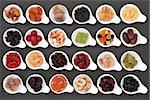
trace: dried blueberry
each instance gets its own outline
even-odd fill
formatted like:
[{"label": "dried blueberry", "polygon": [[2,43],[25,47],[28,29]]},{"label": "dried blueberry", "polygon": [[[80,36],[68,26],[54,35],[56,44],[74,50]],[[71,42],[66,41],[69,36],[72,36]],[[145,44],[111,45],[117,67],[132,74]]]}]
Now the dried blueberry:
[{"label": "dried blueberry", "polygon": [[129,77],[125,77],[123,81],[123,86],[124,90],[131,92],[133,92],[137,91],[139,86],[139,82],[134,78],[131,76],[127,76]]}]

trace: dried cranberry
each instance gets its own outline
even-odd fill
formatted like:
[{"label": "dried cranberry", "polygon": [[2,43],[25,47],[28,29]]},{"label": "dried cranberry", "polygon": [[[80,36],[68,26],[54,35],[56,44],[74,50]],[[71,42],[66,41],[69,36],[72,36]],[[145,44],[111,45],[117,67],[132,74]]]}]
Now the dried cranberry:
[{"label": "dried cranberry", "polygon": [[109,76],[106,76],[102,77],[99,85],[102,89],[104,92],[112,91],[114,88],[115,82],[113,78]]},{"label": "dried cranberry", "polygon": [[80,69],[84,69],[88,68],[88,67],[90,64],[90,60],[88,56],[89,55],[87,55],[83,53],[79,53],[81,54],[77,54],[74,60],[74,64],[80,68]]}]

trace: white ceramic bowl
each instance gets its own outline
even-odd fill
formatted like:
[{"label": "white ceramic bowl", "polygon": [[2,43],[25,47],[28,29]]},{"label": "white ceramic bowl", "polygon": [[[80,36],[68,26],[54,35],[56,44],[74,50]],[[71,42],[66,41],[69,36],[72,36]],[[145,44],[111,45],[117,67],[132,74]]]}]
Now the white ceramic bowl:
[{"label": "white ceramic bowl", "polygon": [[[49,65],[46,61],[44,55],[41,51],[37,50],[32,50],[34,51],[30,51],[26,56],[25,60],[28,67],[33,70],[39,70],[37,69],[48,70],[49,69]],[[43,64],[41,66],[35,67],[30,66],[29,61],[28,63],[28,58],[31,53],[34,53],[32,52],[36,52],[40,54],[43,58]]]},{"label": "white ceramic bowl", "polygon": [[[99,45],[103,47],[106,47],[117,46],[117,47],[121,45],[121,41],[117,38],[115,34],[110,28],[105,27],[100,29],[99,29],[96,34],[96,40]],[[108,45],[104,45],[99,41],[98,37],[97,37],[101,30],[102,31],[103,30],[107,30],[111,31],[111,32],[114,36],[113,41]]]},{"label": "white ceramic bowl", "polygon": [[[73,81],[73,85],[76,92],[80,94],[97,94],[98,92],[98,91],[97,87],[93,84],[92,80],[88,75],[84,74],[80,74],[76,76]],[[82,77],[82,76],[86,77],[90,80],[91,86],[92,87],[88,88],[90,89],[85,92],[80,91],[75,88],[75,82],[77,78]]]},{"label": "white ceramic bowl", "polygon": [[[51,8],[49,12],[49,16],[52,22],[56,24],[65,24],[63,23],[68,24],[72,24],[73,23],[73,19],[71,18],[67,9],[64,5],[58,4],[56,5],[55,5]],[[65,13],[65,20],[61,22],[56,21],[54,18],[53,10],[55,6],[56,7],[57,6],[59,6],[63,8]]]},{"label": "white ceramic bowl", "polygon": [[[23,60],[20,53],[16,51],[8,51],[3,57],[3,61],[2,59],[4,67],[9,70],[15,70],[19,69],[24,70],[26,69],[26,65]],[[6,58],[9,53],[17,53],[19,56],[21,60],[21,61],[20,65],[16,68],[8,68],[6,65]]]},{"label": "white ceramic bowl", "polygon": [[[11,4],[7,6],[6,6],[3,11],[3,17],[5,20],[7,22],[11,24],[21,23],[22,24],[26,23],[26,19],[23,15],[23,11],[22,11],[21,7],[15,4]],[[14,7],[18,9],[20,13],[20,15],[18,19],[19,20],[14,21],[6,16],[5,13],[6,11],[12,8],[13,7]]]},{"label": "white ceramic bowl", "polygon": [[[122,90],[118,85],[116,80],[112,75],[108,74],[104,74],[100,76],[97,81],[97,86],[100,92],[104,94],[112,94],[121,95],[122,91]],[[105,77],[103,76],[108,76],[112,78],[113,78],[114,82],[115,80],[114,89],[112,91],[104,92],[100,86],[99,85],[99,84],[101,80],[101,78]]]},{"label": "white ceramic bowl", "polygon": [[[123,91],[127,94],[131,95],[139,93],[144,94],[145,94],[149,91],[148,90],[141,82],[138,77],[132,74],[127,74],[129,75],[124,76],[121,80],[120,84]],[[131,92],[124,90],[123,85],[124,78],[129,77],[130,76],[134,78],[134,79],[138,81],[139,85],[138,90],[133,92]]]},{"label": "white ceramic bowl", "polygon": [[[40,23],[44,24],[48,24],[49,23],[49,19],[46,15],[44,10],[42,6],[37,4],[36,4],[29,6],[26,11],[26,17],[28,21],[32,24],[42,24]],[[40,7],[42,10],[41,21],[37,21],[36,23],[36,21],[32,21],[29,17],[29,10],[34,7]]]},{"label": "white ceramic bowl", "polygon": [[[124,29],[123,29],[120,35],[121,42],[126,46],[128,47],[132,47],[136,46],[140,44],[146,44],[147,42],[147,38],[146,38],[143,36],[141,34],[136,28],[132,27],[128,27]],[[132,29],[135,34],[137,34],[137,42],[134,44],[128,44],[124,41],[123,37],[123,33],[126,32],[127,34],[127,30],[130,30],[128,29]]]},{"label": "white ceramic bowl", "polygon": [[[97,58],[97,64],[99,67],[101,69],[105,71],[112,71],[110,70],[121,71],[122,69],[122,67],[117,60],[116,56],[111,52],[107,51],[103,52],[100,54],[99,55]],[[115,61],[115,65],[111,67],[107,68],[103,66],[103,65],[99,63],[99,59],[103,58],[103,56],[107,55],[107,54],[111,56],[114,60]]]},{"label": "white ceramic bowl", "polygon": [[[31,28],[33,29],[29,29],[26,33],[24,37],[24,39],[27,45],[32,48],[42,47],[43,48],[47,48],[48,47],[48,43],[45,39],[43,34],[42,31],[36,28]],[[27,41],[26,38],[28,35],[31,35],[31,32],[35,30],[36,32],[37,30],[37,35],[41,36],[42,40],[36,45],[34,46],[30,43],[32,42]]]},{"label": "white ceramic bowl", "polygon": [[[136,22],[140,22],[144,23],[147,19],[145,15],[141,13],[140,9],[135,5],[133,4],[126,4],[121,8],[120,12],[120,16],[123,22],[129,24],[135,23]],[[129,6],[129,7],[133,7],[137,9],[138,11],[139,16],[135,21],[131,22],[124,19],[122,14],[124,9]]]},{"label": "white ceramic bowl", "polygon": [[[125,70],[130,71],[138,70],[143,71],[145,71],[147,69],[147,65],[144,63],[139,55],[139,54],[134,51],[128,51],[124,53],[121,57],[121,64]],[[139,61],[138,62],[136,66],[133,67],[135,68],[126,68],[123,63],[123,61],[128,53],[132,55],[135,59],[135,60]]]},{"label": "white ceramic bowl", "polygon": [[[62,51],[54,51],[49,57],[49,62],[51,67],[55,70],[67,70],[71,71],[73,68],[73,66],[70,62],[68,57],[66,53]],[[62,53],[65,57],[67,60],[67,65],[57,68],[53,65],[51,57],[53,57],[51,56],[57,53]]]},{"label": "white ceramic bowl", "polygon": [[[79,24],[88,24],[86,23],[91,24],[95,24],[96,22],[96,20],[92,14],[92,12],[90,8],[86,5],[82,4],[78,5],[73,9],[72,13],[72,17],[75,22]],[[82,7],[86,8],[86,10],[87,8],[90,14],[89,20],[85,21],[86,22],[79,22],[79,21],[75,19],[75,12],[78,8],[82,8]]]},{"label": "white ceramic bowl", "polygon": [[[113,7],[107,4],[105,4],[101,5],[101,6],[97,8],[96,13],[96,17],[98,21],[102,24],[108,24],[112,23],[119,24],[121,21],[119,17],[117,15]],[[99,15],[99,11],[101,11],[103,7],[107,7],[111,9],[113,11],[114,15],[114,17],[109,21],[104,21],[100,20]]]},{"label": "white ceramic bowl", "polygon": [[[26,46],[25,42],[23,41],[23,37],[21,32],[17,29],[15,28],[10,28],[6,30],[3,35],[3,40],[5,44],[9,47],[14,48],[18,47],[19,48],[25,48]],[[7,32],[9,31],[18,31],[21,37],[21,39],[19,44],[15,46],[10,45],[10,42],[7,42],[5,38],[7,37]]]},{"label": "white ceramic bowl", "polygon": [[[96,70],[97,68],[97,66],[93,61],[91,57],[87,52],[83,51],[79,51],[75,53],[72,58],[72,63],[76,70],[77,69],[79,71],[93,70]],[[90,62],[89,66],[85,69],[81,69],[77,66],[74,64],[74,60],[76,56],[76,55],[81,54],[82,53],[88,56],[88,57],[90,61]]]},{"label": "white ceramic bowl", "polygon": [[[78,47],[82,47],[91,46],[95,46],[96,44],[96,43],[95,39],[93,39],[90,33],[87,29],[83,28],[78,28],[77,30],[76,28],[72,34],[71,38],[74,45]],[[85,44],[77,43],[75,40],[78,33],[79,32],[83,32],[88,34],[88,38],[86,43]]]},{"label": "white ceramic bowl", "polygon": [[[75,90],[74,89],[70,84],[66,76],[62,74],[56,74],[53,76],[52,77],[49,82],[50,86],[50,87],[53,93],[54,92],[56,94],[61,94],[66,92],[67,93],[71,93]],[[64,77],[67,81],[67,85],[65,89],[63,91],[59,92],[53,90],[51,85],[52,81],[53,78],[57,76],[61,76]]]},{"label": "white ceramic bowl", "polygon": [[[26,87],[23,85],[23,81],[22,80],[19,76],[14,74],[9,74],[11,75],[6,76],[4,80],[3,81],[3,87],[6,92],[10,94],[17,94],[18,93],[25,94],[27,91]],[[9,89],[5,87],[7,86],[5,86],[8,79],[12,77],[13,78],[18,78],[21,82],[22,83],[18,86],[17,91],[12,91]]]},{"label": "white ceramic bowl", "polygon": [[[33,74],[29,76],[26,81],[26,86],[29,92],[33,94],[47,93],[51,92],[50,91],[50,89],[46,84],[46,83],[44,79],[41,75],[37,74]],[[41,78],[43,83],[42,82],[42,87],[40,91],[36,92],[32,89],[28,82],[31,77],[40,77]]]},{"label": "white ceramic bowl", "polygon": [[[55,28],[51,30],[48,35],[48,41],[50,44],[52,46],[56,48],[59,48],[65,46],[71,46],[72,45],[72,41],[68,38],[65,31],[60,28]],[[64,33],[65,39],[64,43],[58,46],[54,45],[51,41],[50,36],[51,32],[56,31],[58,30],[61,31]]]}]

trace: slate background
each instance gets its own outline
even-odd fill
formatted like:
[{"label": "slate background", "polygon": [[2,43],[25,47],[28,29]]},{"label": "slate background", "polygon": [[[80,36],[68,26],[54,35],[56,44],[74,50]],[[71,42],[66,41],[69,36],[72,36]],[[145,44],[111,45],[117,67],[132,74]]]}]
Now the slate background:
[{"label": "slate background", "polygon": [[[115,24],[103,25],[98,22],[94,25],[79,25],[74,22],[72,25],[57,25],[50,22],[50,24],[45,25],[41,24],[37,25],[33,25],[28,22],[26,22],[23,26],[22,24],[18,24],[12,25],[7,23],[2,17],[2,12],[5,7],[10,4],[13,3],[20,5],[23,10],[25,16],[25,12],[27,8],[27,7],[35,3],[43,6],[45,10],[47,15],[48,15],[49,9],[54,5],[59,3],[65,5],[68,9],[70,14],[70,16],[73,9],[76,5],[81,4],[81,3],[86,4],[90,7],[92,11],[94,16],[95,16],[96,9],[101,5],[105,3],[107,3],[113,6],[118,16],[119,14],[120,9],[124,4],[128,3],[132,3],[136,4],[147,17],[149,16],[149,0],[29,0],[1,0],[0,3],[0,38],[1,36],[0,43],[1,43],[0,54],[1,59],[3,55],[9,50],[14,50],[19,51],[22,55],[23,59],[24,59],[27,53],[32,50],[34,50],[28,47],[24,49],[20,49],[18,48],[12,49],[8,47],[3,43],[2,38],[3,33],[7,28],[14,27],[18,28],[22,32],[23,36],[27,30],[33,27],[34,27],[38,28],[42,30],[46,39],[47,39],[48,32],[52,29],[56,27],[60,27],[65,30],[69,38],[71,37],[71,33],[77,28],[80,27],[84,27],[88,29],[91,33],[91,34],[95,39],[95,35],[97,31],[97,30],[103,27],[109,27],[113,29],[117,36],[119,38],[121,30],[128,26],[133,26],[139,30],[145,37],[149,38],[149,17],[148,20],[144,23],[137,23],[130,25],[128,25],[122,22],[120,24],[116,25]],[[41,100],[95,100],[121,100],[119,99],[126,100],[149,100],[149,93],[148,93],[144,95],[138,94],[132,96],[126,95],[128,94],[123,93],[119,96],[113,95],[103,95],[99,92],[98,94],[94,95],[89,94],[85,95],[80,95],[74,91],[71,95],[66,93],[59,95],[57,95],[51,92],[47,94],[43,94],[35,95],[31,94],[28,92],[24,95],[20,94],[14,95],[10,95],[5,92],[2,88],[2,80],[8,75],[13,73],[18,74],[22,78],[24,83],[25,83],[27,77],[31,74],[35,73],[39,73],[44,76],[45,79],[48,85],[49,78],[50,79],[54,74],[58,73],[62,73],[65,74],[68,78],[71,84],[75,76],[79,74],[80,73],[85,73],[91,76],[92,79],[96,86],[96,84],[97,78],[104,73],[109,73],[113,75],[115,77],[119,84],[122,77],[127,74],[132,73],[136,75],[141,79],[142,83],[148,87],[149,87],[149,68],[144,72],[137,71],[131,72],[130,72],[123,70],[119,72],[114,71],[108,72],[103,71],[98,68],[96,71],[90,71],[80,72],[74,69],[71,71],[54,71],[51,67],[48,71],[36,70],[38,71],[33,71],[28,68],[27,69],[23,71],[19,70],[15,71],[7,71],[2,64],[2,60],[1,60],[0,65],[0,75],[1,81],[0,79],[1,85],[0,87],[1,91],[1,100],[34,100],[32,99]],[[50,46],[46,49],[38,48],[40,50],[44,53],[45,56],[47,61],[49,56],[53,51],[58,50],[62,50],[66,52],[69,56],[70,60],[70,62],[73,55],[76,51],[83,50],[87,51],[92,57],[92,58],[95,62],[97,57],[101,52],[108,50],[108,51],[112,51],[116,56],[119,62],[120,62],[121,55],[126,51],[129,50],[134,50],[139,53],[143,61],[149,66],[149,42],[145,45],[139,45],[135,47],[131,48],[126,48],[123,44],[119,47],[115,47],[103,48],[97,45],[94,47],[92,47],[78,48],[73,45],[70,47],[63,47],[59,49],[56,49]]]}]

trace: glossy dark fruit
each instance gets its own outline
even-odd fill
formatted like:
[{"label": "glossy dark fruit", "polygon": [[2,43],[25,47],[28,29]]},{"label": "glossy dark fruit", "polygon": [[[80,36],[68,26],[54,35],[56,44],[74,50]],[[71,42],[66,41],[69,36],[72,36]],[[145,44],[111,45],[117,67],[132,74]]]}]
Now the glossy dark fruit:
[{"label": "glossy dark fruit", "polygon": [[137,41],[137,34],[134,34],[134,38],[131,40],[130,41],[131,44],[135,44]]},{"label": "glossy dark fruit", "polygon": [[108,76],[103,76],[105,77],[102,77],[99,85],[102,89],[105,93],[106,92],[113,91],[115,83],[114,79],[112,77]]},{"label": "glossy dark fruit", "polygon": [[101,34],[98,34],[98,38],[101,38],[102,37]]},{"label": "glossy dark fruit", "polygon": [[111,36],[112,40],[114,37],[113,33]]},{"label": "glossy dark fruit", "polygon": [[17,31],[8,31],[7,34],[6,38],[5,36],[6,42],[9,42],[11,46],[15,46],[19,44],[21,39],[21,36],[19,32]]},{"label": "glossy dark fruit", "polygon": [[134,33],[132,29],[130,29],[126,32],[128,32],[128,37],[130,40],[134,38]]},{"label": "glossy dark fruit", "polygon": [[134,78],[131,76],[127,76],[129,77],[125,77],[123,81],[123,86],[124,90],[128,91],[129,92],[133,92],[137,91],[139,86],[139,82]]},{"label": "glossy dark fruit", "polygon": [[77,8],[79,9],[75,10],[75,19],[80,22],[84,22],[88,21],[90,17],[90,13],[88,9],[84,7],[80,7],[82,8]]},{"label": "glossy dark fruit", "polygon": [[31,77],[28,82],[28,83],[35,92],[37,92],[41,90],[42,88],[42,86],[43,82],[41,77]]},{"label": "glossy dark fruit", "polygon": [[124,32],[123,34],[123,38],[126,43],[129,44],[130,42],[129,38],[128,37],[127,33]]},{"label": "glossy dark fruit", "polygon": [[64,55],[61,53],[54,53],[56,54],[52,55],[51,59],[52,59],[53,66],[57,68],[64,67],[66,64],[67,66],[67,60],[65,56],[66,55]]},{"label": "glossy dark fruit", "polygon": [[128,44],[136,44],[137,42],[138,35],[135,33],[134,33],[133,29],[128,29],[126,34],[126,32],[123,33],[123,37],[124,41]]}]

